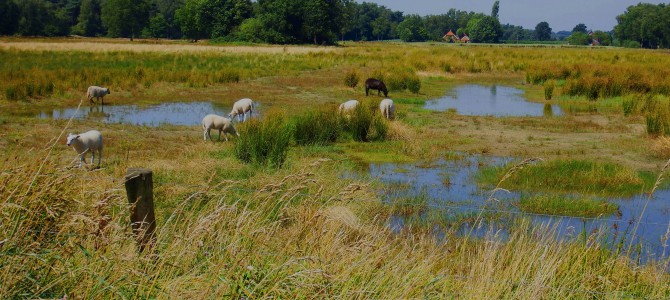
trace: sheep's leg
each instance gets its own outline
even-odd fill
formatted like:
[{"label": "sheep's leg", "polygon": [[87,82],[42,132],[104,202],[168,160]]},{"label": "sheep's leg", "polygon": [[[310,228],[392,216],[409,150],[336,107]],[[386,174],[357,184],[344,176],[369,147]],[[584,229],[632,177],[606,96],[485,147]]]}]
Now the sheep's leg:
[{"label": "sheep's leg", "polygon": [[98,152],[98,168],[101,164],[102,150],[102,149],[99,149]]},{"label": "sheep's leg", "polygon": [[80,155],[80,159],[79,166],[80,168],[84,165],[82,164],[85,164],[85,152],[81,154]]},{"label": "sheep's leg", "polygon": [[224,137],[226,142],[228,142],[227,134],[228,133],[224,132]]},{"label": "sheep's leg", "polygon": [[[207,128],[204,131],[203,135],[204,137],[204,141],[207,141],[207,138],[209,134],[209,130],[211,129]],[[210,138],[211,140],[211,135]]]},{"label": "sheep's leg", "polygon": [[221,137],[222,129],[219,129],[219,132],[218,141],[221,141]]},{"label": "sheep's leg", "polygon": [[92,156],[91,161],[91,165],[94,165],[95,157],[95,151],[91,151]]}]

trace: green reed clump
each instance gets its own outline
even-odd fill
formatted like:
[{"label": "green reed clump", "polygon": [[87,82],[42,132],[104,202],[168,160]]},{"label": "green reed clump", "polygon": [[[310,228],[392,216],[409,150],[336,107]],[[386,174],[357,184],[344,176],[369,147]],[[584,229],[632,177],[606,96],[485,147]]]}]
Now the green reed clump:
[{"label": "green reed clump", "polygon": [[523,196],[517,204],[520,210],[524,212],[554,215],[580,217],[595,217],[609,215],[614,213],[618,210],[618,206],[605,200],[588,197],[578,197],[555,195],[549,195],[541,194],[543,195]]},{"label": "green reed clump", "polygon": [[[593,195],[622,196],[634,195],[645,189],[650,189],[653,185],[653,177],[647,172],[639,172],[623,166],[612,163],[597,162],[582,160],[562,160],[558,159],[526,166],[525,168],[516,172],[503,183],[503,188],[515,190],[545,192],[579,193]],[[479,184],[490,185],[495,185],[506,172],[509,166],[483,167],[477,177]]]},{"label": "green reed clump", "polygon": [[387,77],[385,83],[387,87],[390,91],[402,91],[406,89],[410,90],[413,93],[417,94],[421,87],[421,80],[417,75],[412,72],[403,71],[393,72],[393,73]]},{"label": "green reed clump", "polygon": [[267,166],[273,168],[281,168],[286,159],[291,135],[291,127],[285,120],[284,116],[279,114],[272,114],[261,120],[253,119],[241,124],[237,129],[240,135],[237,139],[234,151],[236,157],[243,162],[263,166]]},{"label": "green reed clump", "polygon": [[213,82],[218,83],[237,83],[241,80],[241,75],[239,71],[237,70],[223,70],[225,71],[220,71],[215,73],[215,76]]},{"label": "green reed clump", "polygon": [[421,81],[419,77],[415,75],[406,79],[406,83],[409,90],[411,92],[415,94],[418,94],[421,88]]},{"label": "green reed clump", "polygon": [[389,127],[388,122],[381,114],[377,114],[377,106],[372,102],[367,102],[357,106],[355,110],[345,117],[343,118],[344,122],[344,130],[350,133],[351,136],[354,141],[364,142],[385,140],[389,132]]},{"label": "green reed clump", "polygon": [[369,108],[362,104],[357,106],[354,110],[348,117],[345,127],[355,141],[360,141],[365,142],[369,141],[368,136],[370,132],[370,128],[372,124],[373,118],[371,111]]},{"label": "green reed clump", "polygon": [[351,70],[345,75],[344,82],[345,86],[349,87],[354,88],[358,85],[359,81],[359,76],[357,72],[353,70]]},{"label": "green reed clump", "polygon": [[544,85],[544,92],[545,100],[551,100],[553,95],[554,87],[554,82],[552,81],[546,81]]},{"label": "green reed clump", "polygon": [[295,142],[299,145],[324,145],[335,142],[339,136],[342,129],[343,118],[333,110],[321,110],[319,111],[310,111],[305,114],[294,117],[293,122],[294,130],[293,130]]},{"label": "green reed clump", "polygon": [[373,117],[372,125],[372,129],[371,131],[372,135],[371,140],[382,141],[380,140],[385,140],[388,135],[389,131],[389,127],[388,120],[387,120],[380,114],[378,114]]},{"label": "green reed clump", "polygon": [[664,110],[655,110],[657,111],[650,112],[645,116],[646,132],[650,135],[657,136],[670,135],[670,126],[669,113]]}]

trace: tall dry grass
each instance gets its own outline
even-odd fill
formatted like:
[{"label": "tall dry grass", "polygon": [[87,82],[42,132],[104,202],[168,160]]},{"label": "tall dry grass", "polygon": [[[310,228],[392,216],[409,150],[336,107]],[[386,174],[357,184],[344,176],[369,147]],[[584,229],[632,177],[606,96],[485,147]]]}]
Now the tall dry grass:
[{"label": "tall dry grass", "polygon": [[[558,240],[553,227],[538,227],[524,221],[510,231],[510,237],[503,238],[492,232],[483,237],[463,239],[451,231],[439,239],[431,229],[406,230],[398,235],[385,225],[392,209],[378,200],[375,187],[366,182],[336,176],[341,163],[335,160],[294,157],[291,167],[277,171],[256,173],[251,180],[235,180],[230,177],[239,166],[231,156],[211,158],[221,145],[200,143],[183,155],[178,155],[167,165],[151,163],[155,168],[157,223],[157,245],[154,253],[138,254],[130,232],[128,206],[121,178],[123,165],[106,161],[101,170],[69,169],[61,157],[68,152],[61,144],[27,153],[3,153],[0,178],[0,256],[2,260],[0,294],[2,298],[156,298],[475,298],[664,298],[670,295],[669,279],[660,262],[639,266],[601,246],[595,233],[586,238],[587,242]],[[213,176],[206,165],[227,164],[227,172]],[[177,146],[165,144],[173,153]]]}]

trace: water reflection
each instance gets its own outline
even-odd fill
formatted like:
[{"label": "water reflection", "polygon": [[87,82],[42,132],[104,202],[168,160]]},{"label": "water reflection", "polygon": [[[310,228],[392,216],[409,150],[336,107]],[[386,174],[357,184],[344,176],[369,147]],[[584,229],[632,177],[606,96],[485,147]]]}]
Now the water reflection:
[{"label": "water reflection", "polygon": [[[494,85],[488,87],[481,85],[470,84],[456,87],[452,90],[443,98],[427,101],[424,108],[437,111],[446,111],[450,109],[455,109],[460,115],[476,115],[481,116],[485,115],[498,116],[558,116],[563,114],[560,108],[556,105],[537,103],[527,101],[523,96],[523,91],[513,87]],[[548,105],[551,109],[546,109]],[[546,114],[549,110],[550,114]]]},{"label": "water reflection", "polygon": [[198,125],[206,114],[214,113],[220,115],[227,115],[230,111],[232,106],[223,105],[218,103],[210,102],[190,102],[186,103],[178,102],[173,103],[164,103],[157,105],[144,106],[132,105],[99,105],[88,107],[83,107],[78,110],[75,108],[55,109],[41,112],[36,116],[40,118],[59,119],[65,119],[73,117],[79,119],[93,119],[108,123],[121,123],[137,125],[154,126],[158,126],[163,124],[182,125]]}]

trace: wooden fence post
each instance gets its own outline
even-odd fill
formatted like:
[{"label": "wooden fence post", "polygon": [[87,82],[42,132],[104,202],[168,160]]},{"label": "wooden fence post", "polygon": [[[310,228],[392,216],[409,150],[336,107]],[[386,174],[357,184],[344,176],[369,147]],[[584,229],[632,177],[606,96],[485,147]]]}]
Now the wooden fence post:
[{"label": "wooden fence post", "polygon": [[152,170],[141,168],[129,168],[125,176],[125,186],[129,203],[131,204],[130,212],[130,216],[132,231],[138,245],[140,253],[147,247],[152,248],[156,242],[155,233],[156,227],[153,200],[153,191]]}]

